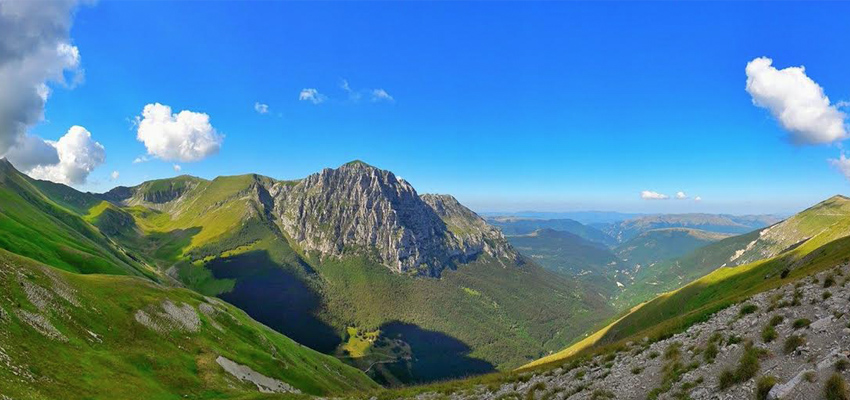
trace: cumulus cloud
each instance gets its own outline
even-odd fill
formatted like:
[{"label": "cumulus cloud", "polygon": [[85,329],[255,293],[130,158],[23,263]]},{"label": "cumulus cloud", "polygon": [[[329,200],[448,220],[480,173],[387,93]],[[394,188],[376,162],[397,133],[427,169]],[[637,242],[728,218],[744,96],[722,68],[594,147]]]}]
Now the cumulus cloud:
[{"label": "cumulus cloud", "polygon": [[79,50],[71,44],[69,34],[76,1],[70,0],[45,2],[31,1],[0,0],[0,89],[0,154],[4,153],[23,139],[28,128],[42,120],[45,104],[50,94],[50,83],[65,85],[72,84],[82,79]]},{"label": "cumulus cloud", "polygon": [[136,157],[133,161],[133,165],[134,164],[142,163],[150,161],[150,158],[145,155],[144,155]]},{"label": "cumulus cloud", "polygon": [[373,102],[385,101],[390,102],[394,102],[394,98],[387,92],[383,89],[374,89],[371,94],[371,98]]},{"label": "cumulus cloud", "polygon": [[105,162],[106,156],[104,147],[99,143],[93,140],[90,132],[81,126],[73,126],[57,141],[44,142],[55,148],[59,159],[58,163],[51,165],[38,165],[24,171],[34,179],[42,179],[70,185],[77,185],[85,183],[88,176],[94,169]]},{"label": "cumulus cloud", "polygon": [[642,199],[647,200],[664,200],[670,198],[667,195],[652,191],[642,191],[640,195]]},{"label": "cumulus cloud", "polygon": [[299,101],[308,101],[314,104],[320,104],[326,100],[326,96],[318,92],[318,90],[314,88],[306,88],[302,89],[299,95]]},{"label": "cumulus cloud", "polygon": [[847,115],[835,105],[831,105],[821,86],[806,75],[804,66],[790,67],[779,70],[773,67],[771,58],[761,57],[749,62],[746,67],[747,82],[746,89],[755,105],[765,108],[778,120],[782,127],[790,133],[792,141],[797,144],[827,144],[848,138]]},{"label": "cumulus cloud", "polygon": [[176,164],[173,165],[173,169],[175,172],[179,172],[183,169],[182,168],[180,165]]},{"label": "cumulus cloud", "polygon": [[675,198],[680,200],[687,199],[688,197],[684,192],[680,191],[675,194]]},{"label": "cumulus cloud", "polygon": [[54,143],[28,134],[28,129],[43,120],[44,109],[51,92],[51,85],[71,87],[83,81],[79,49],[70,43],[70,30],[77,0],[62,0],[46,2],[30,1],[0,0],[0,89],[0,155],[4,156],[18,168],[32,176],[64,183],[75,184],[84,183],[90,169],[99,165],[104,157],[102,146],[92,140],[88,131],[81,127],[72,127],[65,136]]},{"label": "cumulus cloud", "polygon": [[120,175],[119,171],[115,170],[117,171],[113,171],[110,175],[110,179],[113,181],[117,180],[118,179]]},{"label": "cumulus cloud", "polygon": [[44,140],[36,136],[28,135],[24,135],[11,147],[5,155],[8,160],[17,168],[23,171],[26,171],[40,165],[53,165],[59,163],[60,159],[56,147]]},{"label": "cumulus cloud", "polygon": [[702,201],[702,198],[700,196],[696,196],[694,199],[694,201],[698,202]]},{"label": "cumulus cloud", "polygon": [[262,114],[267,114],[269,111],[269,107],[268,105],[263,103],[255,102],[254,108],[257,113]]},{"label": "cumulus cloud", "polygon": [[218,152],[223,141],[223,136],[217,133],[211,124],[207,114],[194,112],[186,110],[173,114],[170,107],[157,103],[145,105],[141,116],[136,117],[137,125],[137,140],[144,143],[149,155],[168,161],[192,162],[201,160]]}]

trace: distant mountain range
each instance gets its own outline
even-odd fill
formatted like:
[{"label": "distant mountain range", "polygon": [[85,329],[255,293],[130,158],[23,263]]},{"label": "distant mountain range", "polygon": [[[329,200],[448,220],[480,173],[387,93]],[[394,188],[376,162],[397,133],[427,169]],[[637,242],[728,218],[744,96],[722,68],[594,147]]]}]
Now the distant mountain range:
[{"label": "distant mountain range", "polygon": [[608,224],[594,224],[593,226],[601,230],[621,243],[625,242],[647,231],[664,228],[687,228],[726,234],[742,234],[771,225],[783,219],[772,215],[751,215],[739,216],[719,214],[666,214],[660,215],[644,216]]},{"label": "distant mountain range", "polygon": [[[660,272],[655,278],[674,289],[643,304],[586,339],[560,352],[532,364],[539,365],[566,359],[580,353],[624,343],[645,337],[655,340],[683,330],[697,322],[703,321],[714,313],[749,297],[847,263],[850,258],[850,197],[834,196],[779,223],[749,234],[728,238],[703,247],[676,261],[673,270]],[[790,297],[781,304],[782,295],[769,299],[774,309],[792,305]],[[684,275],[681,279],[683,286],[676,289],[677,282],[666,283],[671,275]],[[820,287],[827,288],[835,283],[836,276],[831,276],[832,282],[824,282]],[[824,296],[807,300],[813,304],[828,298]]]},{"label": "distant mountain range", "polygon": [[625,213],[610,211],[578,211],[562,212],[530,211],[506,212],[491,211],[479,213],[484,217],[489,219],[492,217],[513,217],[523,219],[568,219],[576,221],[586,225],[599,224],[609,224],[644,216],[647,214],[633,213]]}]

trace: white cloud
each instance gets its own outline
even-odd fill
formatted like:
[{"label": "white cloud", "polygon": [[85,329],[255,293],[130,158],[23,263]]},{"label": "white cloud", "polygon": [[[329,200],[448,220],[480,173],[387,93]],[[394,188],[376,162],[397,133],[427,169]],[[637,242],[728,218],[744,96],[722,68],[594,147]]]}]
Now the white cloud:
[{"label": "white cloud", "polygon": [[6,156],[17,168],[27,171],[39,166],[54,165],[61,161],[53,143],[27,134],[28,129],[42,120],[45,106],[51,92],[51,84],[71,87],[83,80],[83,71],[80,66],[80,53],[78,48],[70,44],[70,31],[74,9],[77,5],[77,0],[63,0],[47,2],[6,0],[0,0],[0,89],[0,156]]},{"label": "white cloud", "polygon": [[53,165],[59,163],[59,155],[55,146],[44,140],[36,136],[28,135],[24,135],[11,147],[5,155],[8,160],[17,168],[23,171],[26,171],[40,165]]},{"label": "white cloud", "polygon": [[146,155],[142,155],[137,157],[133,160],[133,164],[143,163],[146,162],[150,161],[150,157],[149,159]]},{"label": "white cloud", "polygon": [[257,113],[262,114],[267,114],[269,111],[269,106],[266,104],[255,102],[254,108]]},{"label": "white cloud", "polygon": [[306,88],[302,89],[299,95],[299,101],[308,101],[314,104],[320,104],[326,100],[326,96],[318,92],[318,90],[313,88]]},{"label": "white cloud", "polygon": [[675,198],[680,200],[687,199],[688,197],[684,192],[680,191],[675,194]]},{"label": "white cloud", "polygon": [[647,200],[662,200],[670,198],[667,195],[652,191],[642,191],[640,195],[642,199]]},{"label": "white cloud", "polygon": [[746,89],[755,105],[768,109],[771,113],[790,134],[792,141],[798,144],[826,144],[848,138],[847,115],[834,106],[819,85],[806,75],[804,67],[790,67],[780,70],[773,67],[771,58],[761,57],[749,62],[746,67],[747,82]]},{"label": "white cloud", "polygon": [[700,196],[696,196],[694,199],[695,202],[699,202],[703,200],[702,199]]},{"label": "white cloud", "polygon": [[115,170],[117,171],[113,171],[110,175],[110,179],[113,181],[117,180],[118,179],[120,175],[119,171]]},{"label": "white cloud", "polygon": [[394,98],[387,92],[383,89],[378,88],[380,89],[376,89],[372,90],[371,96],[373,102],[385,101],[390,102],[394,102]]},{"label": "white cloud", "polygon": [[0,0],[0,89],[0,154],[4,154],[19,141],[24,139],[28,128],[42,120],[45,104],[50,94],[49,83],[72,84],[81,80],[80,57],[78,49],[70,44],[70,31],[73,11],[77,1],[71,0],[46,2],[32,1]]},{"label": "white cloud", "polygon": [[182,168],[180,165],[176,164],[173,165],[173,169],[175,172],[179,172],[183,169]]},{"label": "white cloud", "polygon": [[357,102],[362,98],[361,92],[353,90],[350,86],[349,82],[345,79],[341,79],[340,88],[344,90],[348,95],[350,101]]},{"label": "white cloud", "polygon": [[842,153],[839,159],[829,159],[828,162],[833,166],[839,170],[846,178],[850,179],[850,159],[846,158],[845,154]]},{"label": "white cloud", "polygon": [[141,116],[136,118],[138,123],[137,140],[143,142],[149,155],[168,161],[192,162],[201,160],[218,152],[223,141],[223,136],[217,133],[209,121],[209,116],[203,113],[199,113],[186,110],[173,114],[169,106],[156,103],[145,105]]},{"label": "white cloud", "polygon": [[73,126],[57,142],[49,141],[44,142],[55,148],[59,159],[58,163],[51,165],[39,165],[24,171],[33,178],[48,180],[55,182],[72,185],[77,185],[85,183],[88,176],[93,170],[105,161],[106,156],[104,147],[99,143],[93,140],[89,131],[80,126]]}]

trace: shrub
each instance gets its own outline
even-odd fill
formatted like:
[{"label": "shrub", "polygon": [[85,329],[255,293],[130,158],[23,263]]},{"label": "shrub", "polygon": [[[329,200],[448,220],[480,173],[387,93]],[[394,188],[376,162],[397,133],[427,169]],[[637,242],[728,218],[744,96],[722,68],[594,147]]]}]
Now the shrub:
[{"label": "shrub", "polygon": [[793,322],[792,326],[795,330],[798,329],[807,328],[811,323],[810,319],[803,318],[799,319],[798,319]]},{"label": "shrub", "polygon": [[796,350],[799,347],[805,344],[805,339],[798,335],[790,335],[785,341],[783,348],[785,353],[789,354]]},{"label": "shrub", "polygon": [[787,278],[790,272],[791,271],[787,268],[786,268],[781,271],[780,278],[783,279]]},{"label": "shrub", "polygon": [[763,376],[757,381],[756,396],[756,400],[766,400],[770,391],[776,383],[776,378],[772,376]]},{"label": "shrub", "polygon": [[725,390],[735,384],[741,383],[753,378],[758,372],[760,368],[760,363],[759,358],[765,353],[748,342],[744,352],[741,357],[738,365],[734,371],[727,369],[723,371],[719,377],[719,386],[721,390]]},{"label": "shrub", "polygon": [[753,304],[746,304],[741,307],[739,314],[739,316],[742,316],[754,313],[758,310],[757,306]]},{"label": "shrub", "polygon": [[742,338],[738,336],[734,335],[730,335],[728,339],[727,340],[727,345],[737,344],[741,342],[742,342]]},{"label": "shrub", "polygon": [[635,375],[637,375],[641,373],[643,369],[639,367],[634,367],[631,369],[631,373]]},{"label": "shrub", "polygon": [[767,324],[763,329],[761,335],[762,339],[765,343],[769,343],[776,339],[778,335],[773,325]]},{"label": "shrub", "polygon": [[784,317],[781,315],[774,315],[776,316],[772,317],[769,323],[769,325],[774,326],[774,327],[779,325],[784,321]]},{"label": "shrub", "polygon": [[806,371],[808,372],[804,373],[803,377],[806,381],[811,383],[816,381],[817,380],[817,376],[815,372],[813,371]]},{"label": "shrub", "polygon": [[722,339],[722,334],[719,332],[715,332],[709,337],[708,342],[711,343],[717,343],[721,341]]},{"label": "shrub", "polygon": [[744,382],[754,377],[760,369],[760,365],[759,358],[763,355],[764,351],[750,344],[746,348],[739,361],[739,364],[735,372],[736,377],[739,382]]},{"label": "shrub", "polygon": [[841,372],[847,370],[849,366],[850,368],[850,361],[847,360],[842,358],[837,361],[834,365],[835,370]]},{"label": "shrub", "polygon": [[535,398],[535,393],[538,391],[544,391],[546,388],[546,384],[543,382],[537,382],[529,388],[525,396],[526,400],[534,400]]},{"label": "shrub", "polygon": [[723,390],[727,389],[735,384],[735,374],[729,369],[725,369],[720,373],[718,380],[720,389]]},{"label": "shrub", "polygon": [[825,300],[829,299],[832,295],[833,294],[829,291],[824,291],[822,295],[822,299]]},{"label": "shrub", "polygon": [[654,359],[658,357],[659,355],[660,354],[656,351],[653,351],[648,354],[648,355],[650,359]]},{"label": "shrub", "polygon": [[712,363],[714,362],[719,351],[715,342],[709,342],[706,346],[705,350],[703,353],[703,357],[706,363]]},{"label": "shrub", "polygon": [[839,374],[835,372],[827,381],[824,388],[824,397],[828,400],[850,400],[850,394],[848,394],[848,389],[847,384],[843,377]]},{"label": "shrub", "polygon": [[669,345],[665,351],[664,356],[664,360],[669,360],[679,358],[681,354],[681,342],[674,342]]},{"label": "shrub", "polygon": [[592,392],[591,396],[591,400],[611,399],[615,398],[615,396],[612,392],[602,389],[597,389]]},{"label": "shrub", "polygon": [[828,288],[834,285],[835,283],[835,277],[832,275],[828,275],[825,279],[823,283],[823,287],[826,288]]}]

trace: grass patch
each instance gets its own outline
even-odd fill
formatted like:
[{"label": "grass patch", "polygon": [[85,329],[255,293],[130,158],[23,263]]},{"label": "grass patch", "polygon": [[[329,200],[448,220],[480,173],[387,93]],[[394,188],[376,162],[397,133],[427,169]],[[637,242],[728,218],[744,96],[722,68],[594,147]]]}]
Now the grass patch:
[{"label": "grass patch", "polygon": [[799,335],[790,335],[785,341],[783,347],[785,354],[789,354],[795,351],[795,350],[806,343],[805,338]]},{"label": "grass patch", "polygon": [[758,379],[756,386],[756,400],[767,400],[769,392],[774,387],[777,382],[776,377],[772,376],[763,376]]},{"label": "grass patch", "polygon": [[848,386],[843,377],[839,374],[835,372],[827,381],[824,387],[824,396],[826,400],[850,400],[850,393],[848,393]]},{"label": "grass patch", "polygon": [[738,365],[734,371],[729,369],[724,370],[719,377],[719,389],[725,390],[732,386],[746,381],[753,378],[758,372],[760,368],[760,357],[765,355],[764,350],[759,349],[752,345],[752,343],[747,343],[744,352],[739,360]]},{"label": "grass patch", "polygon": [[746,304],[741,307],[741,308],[739,312],[739,317],[754,313],[758,310],[758,306],[754,304]]},{"label": "grass patch", "polygon": [[801,318],[796,320],[792,323],[792,325],[793,329],[797,330],[809,327],[812,321],[806,318]]}]

